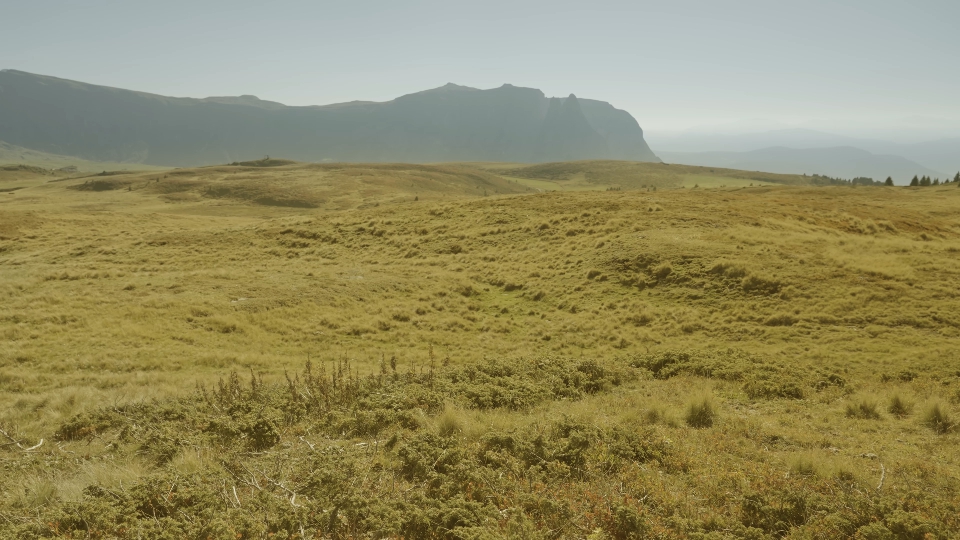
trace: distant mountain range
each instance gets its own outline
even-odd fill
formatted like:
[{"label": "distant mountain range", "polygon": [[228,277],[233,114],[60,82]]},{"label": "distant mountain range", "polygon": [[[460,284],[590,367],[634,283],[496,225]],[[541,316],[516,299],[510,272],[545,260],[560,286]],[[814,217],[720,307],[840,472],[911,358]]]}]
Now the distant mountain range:
[{"label": "distant mountain range", "polygon": [[652,138],[659,155],[669,162],[697,165],[733,166],[742,165],[748,168],[763,167],[771,172],[816,173],[847,178],[866,176],[882,179],[891,176],[902,183],[916,174],[942,178],[953,175],[960,170],[960,138],[945,138],[922,143],[900,144],[884,140],[848,137],[806,129],[789,129],[742,134],[689,133],[677,136]]},{"label": "distant mountain range", "polygon": [[642,129],[631,115],[604,102],[574,97],[548,98],[539,90],[505,85],[497,89],[481,90],[451,84],[384,102],[354,102],[323,106],[293,107],[248,96],[197,99],[168,97],[88,84],[12,70],[0,70],[0,140],[19,147],[91,160],[138,163],[166,166],[190,166],[246,160],[267,155],[305,161],[406,162],[477,161],[542,162],[594,159],[660,161],[645,142]]},{"label": "distant mountain range", "polygon": [[847,179],[866,176],[881,181],[891,176],[899,185],[905,183],[914,175],[926,175],[946,178],[946,175],[899,156],[879,155],[854,147],[804,148],[771,147],[747,152],[701,152],[697,153],[675,152],[659,152],[665,162],[688,165],[711,166],[756,171],[791,174],[816,174]]}]

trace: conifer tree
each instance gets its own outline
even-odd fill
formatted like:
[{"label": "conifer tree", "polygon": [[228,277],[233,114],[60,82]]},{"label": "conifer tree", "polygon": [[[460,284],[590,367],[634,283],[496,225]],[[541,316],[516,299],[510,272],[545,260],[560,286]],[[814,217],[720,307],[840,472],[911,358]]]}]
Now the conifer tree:
[{"label": "conifer tree", "polygon": [[892,177],[888,177],[885,181],[884,184],[887,186],[893,186],[894,184]]},{"label": "conifer tree", "polygon": [[910,186],[919,186],[919,179],[917,175],[915,175],[912,179],[910,183]]},{"label": "conifer tree", "polygon": [[929,177],[927,176],[923,176],[920,180],[919,186],[929,186],[931,185],[931,181]]},{"label": "conifer tree", "polygon": [[960,172],[958,172],[955,176],[953,181],[955,182],[953,183],[960,183]]}]

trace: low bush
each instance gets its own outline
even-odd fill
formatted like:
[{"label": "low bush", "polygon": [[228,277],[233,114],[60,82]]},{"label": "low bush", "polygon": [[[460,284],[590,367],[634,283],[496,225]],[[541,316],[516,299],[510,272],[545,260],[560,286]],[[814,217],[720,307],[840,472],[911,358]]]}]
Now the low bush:
[{"label": "low bush", "polygon": [[[186,397],[96,409],[66,421],[56,435],[64,449],[91,447],[68,441],[86,441],[112,449],[101,458],[77,455],[69,462],[101,459],[104,466],[129,455],[153,463],[133,482],[115,486],[88,484],[82,494],[66,504],[47,478],[28,484],[0,521],[0,536],[12,538],[408,538],[413,539],[590,537],[595,538],[778,538],[830,531],[829,538],[853,538],[858,530],[946,538],[956,505],[918,492],[903,506],[903,492],[864,490],[854,475],[820,475],[812,462],[797,461],[788,475],[762,463],[750,465],[751,482],[732,513],[726,494],[734,477],[715,470],[720,480],[698,503],[704,517],[678,519],[677,489],[689,489],[693,463],[718,449],[719,433],[677,435],[678,426],[657,409],[638,419],[609,423],[589,414],[577,419],[550,413],[533,417],[511,413],[512,409],[538,407],[550,400],[573,400],[604,392],[632,377],[632,369],[586,359],[540,358],[510,363],[497,361],[403,373],[384,358],[377,374],[361,376],[347,361],[307,367],[278,384],[234,374],[215,386]],[[733,352],[711,355],[648,356],[638,361],[662,376],[694,369],[727,376],[752,372],[757,368]],[[682,417],[688,427],[705,428],[716,423],[717,405],[707,396],[692,401]],[[500,409],[494,416],[524,420],[518,424],[465,427],[463,408]],[[58,445],[44,445],[45,452],[5,455],[7,467],[19,470],[43,459],[64,459]],[[216,456],[188,476],[178,466],[186,455]]]},{"label": "low bush", "polygon": [[630,361],[630,365],[649,370],[656,379],[668,379],[680,374],[693,375],[719,380],[738,381],[742,383],[744,392],[752,399],[802,398],[807,384],[800,370],[793,366],[768,360],[739,350],[729,349],[724,351],[671,351],[635,356]]}]

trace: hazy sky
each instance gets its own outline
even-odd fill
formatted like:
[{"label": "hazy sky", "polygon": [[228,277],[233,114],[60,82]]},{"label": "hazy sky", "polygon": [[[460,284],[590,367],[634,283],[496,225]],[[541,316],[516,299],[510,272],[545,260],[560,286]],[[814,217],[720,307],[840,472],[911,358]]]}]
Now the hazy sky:
[{"label": "hazy sky", "polygon": [[196,97],[249,94],[289,104],[323,104],[353,100],[384,100],[451,82],[487,89],[508,83],[542,89],[547,95],[564,96],[570,94],[608,101],[632,113],[646,130],[663,131],[715,124],[734,124],[760,127],[802,126],[851,131],[887,126],[960,126],[960,0],[827,0],[566,2],[480,1],[214,1],[8,0],[0,3],[0,67],[167,95]]}]

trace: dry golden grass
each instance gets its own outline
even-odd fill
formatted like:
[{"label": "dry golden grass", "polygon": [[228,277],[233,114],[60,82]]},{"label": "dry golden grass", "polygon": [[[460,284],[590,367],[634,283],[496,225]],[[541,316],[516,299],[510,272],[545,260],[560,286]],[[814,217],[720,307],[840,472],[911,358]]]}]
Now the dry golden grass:
[{"label": "dry golden grass", "polygon": [[690,188],[747,187],[775,184],[786,185],[805,185],[810,183],[810,178],[799,175],[779,174],[660,163],[616,161],[576,161],[518,166],[506,164],[476,164],[480,167],[520,181],[543,190],[590,190],[610,188],[631,189],[675,188],[684,187]]},{"label": "dry golden grass", "polygon": [[[825,478],[851,479],[893,493],[936,492],[947,507],[960,505],[960,437],[954,427],[960,395],[960,189],[778,186],[672,190],[684,180],[640,173],[618,183],[613,171],[574,164],[579,179],[513,165],[285,165],[269,168],[231,166],[63,179],[24,170],[0,172],[0,187],[23,187],[0,196],[0,427],[31,446],[78,412],[192,392],[194,385],[252,369],[273,381],[311,359],[351,358],[368,373],[393,356],[402,372],[442,362],[467,365],[498,359],[514,362],[544,355],[598,358],[621,364],[672,352],[749,354],[797,379],[800,394],[768,400],[771,390],[726,367],[693,367],[663,376],[649,375],[578,401],[550,401],[531,411],[473,411],[452,404],[434,421],[440,434],[478,440],[491,429],[531,429],[543,418],[567,417],[601,426],[657,425],[681,452],[683,474],[637,469],[628,489],[655,491],[685,519],[696,519],[703,507],[722,513],[724,492],[745,493],[750,482],[825,482]],[[85,485],[131,483],[152,466],[135,458],[98,458],[90,463],[16,473],[1,481],[0,508],[33,508],[78,498]],[[181,454],[173,465],[187,475],[215,459]],[[109,455],[108,449],[48,443],[44,450]],[[579,182],[567,192],[536,193],[537,182]],[[701,407],[708,395],[712,422],[689,422],[690,406]],[[910,416],[906,402],[925,413]]]}]

